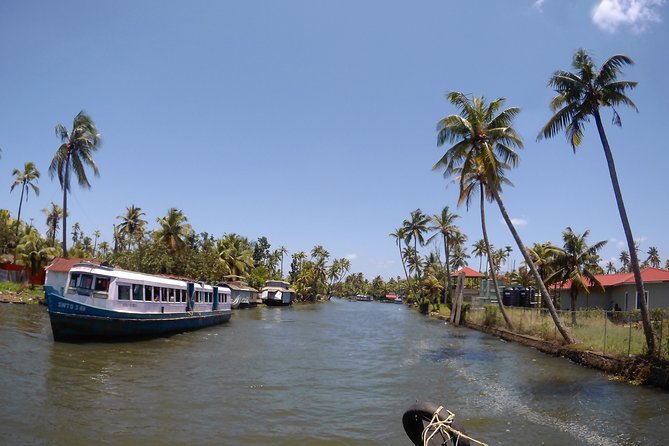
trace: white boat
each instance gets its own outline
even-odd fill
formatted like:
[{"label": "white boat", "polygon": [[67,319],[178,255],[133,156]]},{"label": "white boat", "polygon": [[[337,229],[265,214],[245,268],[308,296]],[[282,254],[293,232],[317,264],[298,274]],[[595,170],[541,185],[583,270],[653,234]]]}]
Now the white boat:
[{"label": "white boat", "polygon": [[54,340],[129,340],[196,329],[228,321],[231,316],[230,288],[223,286],[213,286],[173,276],[157,276],[85,263],[80,263],[70,269],[66,286],[62,292],[50,286],[45,286],[45,292]]},{"label": "white boat", "polygon": [[277,280],[268,280],[265,284],[261,291],[262,302],[269,306],[284,306],[291,305],[295,294],[295,290],[293,290],[288,282]]}]

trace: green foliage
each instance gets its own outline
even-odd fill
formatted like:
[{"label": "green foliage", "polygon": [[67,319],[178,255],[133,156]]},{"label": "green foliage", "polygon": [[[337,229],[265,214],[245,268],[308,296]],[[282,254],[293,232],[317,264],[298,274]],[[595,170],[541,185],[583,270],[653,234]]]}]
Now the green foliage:
[{"label": "green foliage", "polygon": [[496,305],[484,305],[484,314],[483,325],[489,327],[493,327],[498,325],[500,321],[500,316],[498,308]]}]

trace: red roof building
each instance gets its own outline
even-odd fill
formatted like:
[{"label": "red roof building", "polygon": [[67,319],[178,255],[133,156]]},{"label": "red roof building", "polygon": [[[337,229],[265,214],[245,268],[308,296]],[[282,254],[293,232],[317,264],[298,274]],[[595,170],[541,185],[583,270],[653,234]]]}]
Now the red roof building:
[{"label": "red roof building", "polygon": [[474,270],[474,269],[465,266],[461,269],[457,271],[451,273],[451,277],[456,277],[460,274],[461,270],[465,272],[465,278],[482,278],[485,276],[479,272]]}]

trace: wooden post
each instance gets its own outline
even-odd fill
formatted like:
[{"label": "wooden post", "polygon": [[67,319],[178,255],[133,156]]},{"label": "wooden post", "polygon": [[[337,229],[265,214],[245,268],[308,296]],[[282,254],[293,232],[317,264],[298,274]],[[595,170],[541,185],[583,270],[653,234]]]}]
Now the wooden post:
[{"label": "wooden post", "polygon": [[464,271],[461,271],[458,276],[456,290],[456,294],[454,310],[451,314],[453,324],[458,326],[460,322],[461,311],[463,298],[464,287],[465,275]]}]

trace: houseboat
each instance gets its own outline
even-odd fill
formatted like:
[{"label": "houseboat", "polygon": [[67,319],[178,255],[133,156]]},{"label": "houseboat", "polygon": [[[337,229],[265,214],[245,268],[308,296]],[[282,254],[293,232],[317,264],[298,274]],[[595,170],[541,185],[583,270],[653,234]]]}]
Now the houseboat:
[{"label": "houseboat", "polygon": [[65,287],[60,290],[45,284],[45,292],[53,335],[55,341],[120,340],[130,340],[163,335],[197,329],[225,322],[231,318],[230,289],[224,286],[213,286],[176,277],[151,275],[80,262],[70,269]]},{"label": "houseboat", "polygon": [[276,280],[268,280],[265,284],[261,291],[262,302],[269,306],[284,306],[291,305],[295,294],[295,290],[291,288],[288,282]]},{"label": "houseboat", "polygon": [[261,301],[259,295],[258,290],[250,286],[240,276],[226,276],[227,281],[223,285],[228,287],[231,291],[231,305],[232,309],[239,309],[255,307]]}]

